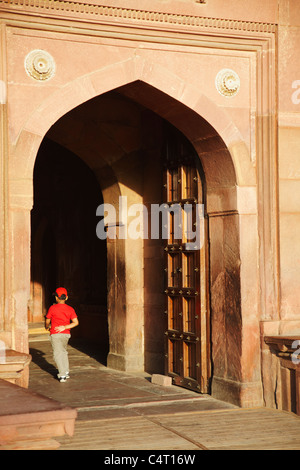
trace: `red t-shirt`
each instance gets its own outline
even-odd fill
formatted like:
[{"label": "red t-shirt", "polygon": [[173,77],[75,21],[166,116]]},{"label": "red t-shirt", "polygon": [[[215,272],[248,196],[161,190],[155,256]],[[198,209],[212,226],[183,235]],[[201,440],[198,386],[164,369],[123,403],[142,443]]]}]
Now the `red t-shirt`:
[{"label": "red t-shirt", "polygon": [[[46,318],[51,320],[51,324],[50,335],[59,333],[54,329],[59,326],[68,325],[71,319],[77,318],[76,312],[73,308],[66,304],[53,304],[49,309]],[[70,329],[67,329],[61,332],[63,334],[70,334]]]}]

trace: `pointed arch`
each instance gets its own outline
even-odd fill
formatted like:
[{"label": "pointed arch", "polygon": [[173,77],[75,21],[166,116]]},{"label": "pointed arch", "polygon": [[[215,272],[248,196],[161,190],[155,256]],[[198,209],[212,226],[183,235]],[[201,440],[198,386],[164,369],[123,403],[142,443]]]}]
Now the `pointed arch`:
[{"label": "pointed arch", "polygon": [[[179,103],[184,106],[188,114],[198,115],[209,134],[211,143],[215,133],[224,141],[224,148],[227,148],[236,173],[236,183],[245,186],[252,186],[255,182],[255,171],[251,163],[249,152],[238,129],[224,110],[220,108],[199,89],[189,83],[181,77],[171,72],[163,66],[146,60],[138,56],[100,69],[71,81],[61,88],[50,94],[32,114],[22,129],[15,144],[14,160],[19,163],[15,167],[15,177],[31,178],[37,151],[45,134],[58,119],[81,104],[109,91],[138,82]],[[186,117],[179,122],[178,117],[173,114],[175,107],[155,110],[179,128],[194,144],[199,153],[205,154],[205,147],[203,150],[203,139],[199,132],[199,123],[192,130]],[[208,143],[207,138],[204,144]]]}]

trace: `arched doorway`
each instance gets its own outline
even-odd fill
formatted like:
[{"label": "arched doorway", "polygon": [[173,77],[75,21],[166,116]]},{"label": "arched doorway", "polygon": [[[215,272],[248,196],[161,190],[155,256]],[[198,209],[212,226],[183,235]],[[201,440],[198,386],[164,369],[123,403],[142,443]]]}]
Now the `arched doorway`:
[{"label": "arched doorway", "polygon": [[[32,239],[31,262],[31,308],[29,314],[29,321],[42,322],[53,300],[53,293],[57,287],[61,285],[67,288],[70,302],[80,318],[80,326],[71,336],[97,342],[100,351],[107,355],[108,341],[107,325],[106,256],[106,242],[95,238],[96,209],[103,201],[101,190],[93,173],[81,159],[65,148],[45,136],[38,153],[34,170],[34,204],[31,213],[31,235]],[[94,328],[88,328],[92,322]]]},{"label": "arched doorway", "polygon": [[[235,172],[228,150],[217,132],[202,118],[154,88],[138,82],[96,97],[73,109],[58,120],[49,130],[40,149],[36,164],[36,188],[40,185],[46,193],[44,205],[49,205],[47,186],[41,175],[44,170],[48,182],[50,173],[56,182],[52,220],[61,228],[55,231],[57,261],[56,282],[70,284],[75,304],[80,310],[89,289],[86,283],[90,265],[96,258],[90,254],[93,243],[82,238],[81,245],[85,247],[84,261],[73,261],[74,253],[78,251],[76,237],[81,234],[80,225],[88,225],[96,243],[96,219],[92,217],[80,223],[87,206],[93,207],[95,217],[97,205],[104,201],[116,207],[117,227],[123,225],[119,211],[119,196],[126,197],[127,205],[144,204],[150,218],[152,205],[167,203],[198,203],[204,206],[207,241],[212,246],[211,259],[215,261],[215,252],[218,248],[218,261],[213,263],[209,272],[209,255],[206,243],[193,254],[185,251],[184,244],[168,243],[167,262],[165,239],[154,239],[149,235],[132,239],[120,236],[117,228],[116,239],[107,239],[107,283],[107,300],[109,340],[108,366],[123,370],[145,370],[151,373],[170,373],[177,384],[207,393],[211,385],[211,356],[214,365],[223,360],[224,349],[211,351],[211,333],[215,344],[222,335],[235,343],[235,360],[241,348],[239,274],[238,220],[235,204]],[[95,196],[85,202],[71,198],[65,211],[66,216],[57,216],[61,203],[65,198],[64,175],[70,175],[70,194],[85,194],[81,186],[85,171],[91,175],[86,186],[91,190],[93,178],[102,192],[103,201]],[[165,197],[165,185],[169,177],[182,187],[182,194],[169,196]],[[91,335],[93,322],[82,312],[82,319],[86,318],[85,335]],[[187,182],[197,181],[197,190],[188,195]],[[103,280],[99,279],[95,293],[103,295]],[[212,211],[213,198],[221,199],[221,206]],[[181,285],[175,286],[174,271],[180,272]],[[227,307],[230,302],[231,325],[226,323]],[[230,200],[230,207],[223,208],[224,199]],[[165,282],[166,269],[173,282]],[[210,329],[210,318],[219,318]],[[185,180],[185,186],[179,182],[181,173]],[[177,327],[178,321],[185,321],[185,326]],[[208,295],[212,295],[211,311]],[[98,306],[106,302],[98,299]],[[62,227],[67,227],[66,236]],[[77,177],[74,167],[78,166]],[[175,260],[177,253],[180,261]]]},{"label": "arched doorway", "polygon": [[[108,77],[111,72],[108,68],[93,75],[93,87],[85,88],[84,103],[82,98],[75,98],[80,79],[65,88],[61,107],[54,110],[54,103],[62,97],[59,90],[32,116],[18,139],[13,163],[22,160],[24,149],[27,156],[24,174],[30,183],[31,171],[36,155],[36,149],[48,129],[49,138],[78,156],[91,168],[101,187],[104,202],[116,204],[120,195],[127,195],[131,203],[161,203],[162,173],[157,157],[157,145],[161,140],[161,121],[165,120],[183,133],[195,150],[205,175],[208,240],[209,277],[212,375],[212,392],[214,396],[238,403],[261,403],[261,385],[259,326],[257,310],[248,302],[248,292],[258,284],[258,242],[257,233],[259,221],[257,215],[255,170],[251,165],[244,142],[229,118],[215,105],[186,82],[183,94],[176,98],[168,85],[159,90],[160,82],[152,69],[153,75],[142,80],[135,60],[130,63],[132,74],[127,81],[121,77],[115,90],[107,93],[107,79],[102,87],[102,76]],[[156,240],[140,241],[133,243],[129,240],[120,239],[107,242],[109,351],[108,364],[112,367],[124,370],[146,370],[163,372],[164,352],[164,337],[155,333],[164,331],[165,319],[161,314],[165,294],[157,291],[157,284],[164,276],[164,266],[161,255],[162,248]],[[26,294],[28,273],[25,266],[22,286],[17,277],[13,286],[22,299]],[[12,220],[12,227],[22,223],[19,212]],[[117,125],[111,119],[113,112],[118,116]],[[13,236],[14,246],[17,254],[17,236]],[[101,112],[106,113],[105,124],[101,119]],[[99,147],[99,134],[104,138]],[[156,330],[148,328],[155,322]],[[153,281],[152,269],[157,273]],[[241,277],[248,280],[241,285]],[[27,222],[27,213],[21,214]],[[85,77],[81,85],[88,83]],[[28,190],[28,202],[32,196]],[[19,302],[15,310],[19,313]],[[140,178],[141,172],[147,179]],[[18,172],[15,179],[21,178]]]}]

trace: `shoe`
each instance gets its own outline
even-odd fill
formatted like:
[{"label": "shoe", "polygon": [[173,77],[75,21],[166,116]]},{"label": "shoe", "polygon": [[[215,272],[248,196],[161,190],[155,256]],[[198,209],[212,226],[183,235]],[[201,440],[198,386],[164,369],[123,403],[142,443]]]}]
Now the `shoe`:
[{"label": "shoe", "polygon": [[70,378],[69,372],[66,372],[66,374],[65,378],[68,379]]},{"label": "shoe", "polygon": [[60,383],[66,382],[67,378],[64,376],[63,376],[59,378]]}]

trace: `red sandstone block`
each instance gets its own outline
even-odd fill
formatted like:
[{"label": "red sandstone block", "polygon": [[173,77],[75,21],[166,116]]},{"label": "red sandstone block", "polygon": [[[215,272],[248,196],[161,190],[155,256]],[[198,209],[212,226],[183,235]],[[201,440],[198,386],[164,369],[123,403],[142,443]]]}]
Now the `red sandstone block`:
[{"label": "red sandstone block", "polygon": [[77,415],[77,410],[38,394],[29,390],[0,379],[0,450],[27,449],[54,449],[59,447],[58,442],[52,437],[61,436],[67,434],[71,437],[74,433],[75,422]]},{"label": "red sandstone block", "polygon": [[153,374],[152,376],[151,383],[167,387],[172,385],[172,379],[171,377],[158,374]]}]

